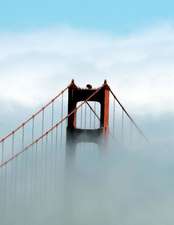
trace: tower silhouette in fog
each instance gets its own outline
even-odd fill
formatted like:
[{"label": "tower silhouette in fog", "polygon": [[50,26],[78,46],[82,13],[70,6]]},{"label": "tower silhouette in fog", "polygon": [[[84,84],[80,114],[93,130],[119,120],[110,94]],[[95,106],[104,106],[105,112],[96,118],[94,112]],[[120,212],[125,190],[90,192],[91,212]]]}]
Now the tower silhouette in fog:
[{"label": "tower silhouette in fog", "polygon": [[[105,79],[103,86],[102,84],[102,86],[98,88],[93,88],[89,83],[85,88],[81,88],[77,87],[73,79],[72,81],[68,88],[68,116],[69,114],[67,126],[66,147],[66,157],[68,165],[72,163],[69,162],[74,158],[77,144],[80,143],[94,143],[99,145],[99,148],[103,148],[105,146],[103,142],[104,141],[105,142],[107,135],[109,123],[109,91],[110,93],[109,87]],[[76,123],[77,125],[77,106],[78,102],[84,102],[90,106],[88,102],[96,102],[100,104],[100,115],[98,119],[99,119],[100,124],[99,128],[90,129],[82,128],[77,128]],[[95,112],[91,106],[91,110],[92,110],[94,114]],[[100,138],[103,137],[104,135],[104,138]]]}]

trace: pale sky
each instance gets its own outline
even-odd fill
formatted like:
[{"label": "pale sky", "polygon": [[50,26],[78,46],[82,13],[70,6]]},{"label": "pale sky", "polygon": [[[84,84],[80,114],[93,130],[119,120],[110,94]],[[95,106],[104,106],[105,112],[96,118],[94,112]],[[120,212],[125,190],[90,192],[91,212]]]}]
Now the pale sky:
[{"label": "pale sky", "polygon": [[69,83],[73,77],[78,84],[83,86],[89,82],[96,86],[101,85],[104,79],[107,79],[110,85],[125,104],[137,113],[152,113],[174,112],[174,105],[170,103],[174,100],[173,92],[174,72],[173,60],[174,56],[174,27],[170,24],[162,24],[164,25],[149,28],[127,35],[117,36],[117,35],[100,32],[88,31],[66,27],[60,27],[29,32],[16,32],[11,33],[3,32],[0,38],[0,78],[1,82],[0,97],[0,101],[13,101],[22,105],[34,107],[42,103],[54,95]]}]

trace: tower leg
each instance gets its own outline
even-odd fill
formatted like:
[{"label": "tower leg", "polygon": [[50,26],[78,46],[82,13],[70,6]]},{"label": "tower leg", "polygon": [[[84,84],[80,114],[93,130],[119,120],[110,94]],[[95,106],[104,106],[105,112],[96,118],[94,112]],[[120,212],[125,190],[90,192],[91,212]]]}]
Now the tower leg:
[{"label": "tower leg", "polygon": [[66,169],[65,167],[67,173],[72,173],[72,172],[74,169],[75,159],[76,143],[74,138],[73,137],[73,133],[72,129],[68,128],[67,129],[66,145],[65,156],[65,165]]}]

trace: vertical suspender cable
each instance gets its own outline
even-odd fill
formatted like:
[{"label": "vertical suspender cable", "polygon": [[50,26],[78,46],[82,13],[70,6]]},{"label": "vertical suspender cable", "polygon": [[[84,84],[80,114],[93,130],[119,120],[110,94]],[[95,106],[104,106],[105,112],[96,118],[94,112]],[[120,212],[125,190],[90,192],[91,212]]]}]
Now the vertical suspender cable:
[{"label": "vertical suspender cable", "polygon": [[12,158],[14,155],[14,134],[15,134],[13,130],[12,135]]},{"label": "vertical suspender cable", "polygon": [[38,149],[38,141],[36,141],[36,153]]},{"label": "vertical suspender cable", "polygon": [[43,108],[42,111],[42,136],[44,133],[44,123],[45,117],[44,119],[45,115],[45,108]]},{"label": "vertical suspender cable", "polygon": [[[94,130],[96,127],[96,117],[94,113]],[[94,102],[94,110],[96,113],[96,102]]]},{"label": "vertical suspender cable", "polygon": [[56,139],[55,140],[56,144],[55,142],[56,146],[56,150],[57,150],[58,138],[58,126],[56,126]]},{"label": "vertical suspender cable", "polygon": [[[64,98],[63,93],[62,92],[61,106],[61,120],[63,117],[63,112],[64,114],[63,110]],[[62,145],[62,140],[63,136],[62,138],[63,134],[63,125],[61,122],[61,143]]]},{"label": "vertical suspender cable", "polygon": [[54,121],[54,101],[52,101],[52,110],[51,123],[51,127],[53,127]]},{"label": "vertical suspender cable", "polygon": [[[51,122],[51,127],[53,127],[54,123],[54,100],[52,100],[52,109]],[[53,146],[53,132],[51,132],[51,149]]]},{"label": "vertical suspender cable", "polygon": [[82,130],[83,120],[83,107],[80,107],[81,112],[81,116],[80,119],[81,119],[80,123],[80,127]]},{"label": "vertical suspender cable", "polygon": [[124,111],[122,107],[122,115],[121,128],[121,134],[122,142],[124,142]]},{"label": "vertical suspender cable", "polygon": [[[32,120],[32,144],[34,141],[34,136],[35,122],[35,117],[33,115]],[[33,149],[33,144],[32,147]]]},{"label": "vertical suspender cable", "polygon": [[92,110],[90,108],[90,123],[89,121],[90,125],[90,129],[91,127],[92,117],[91,119],[92,115]]},{"label": "vertical suspender cable", "polygon": [[47,150],[48,144],[48,133],[46,133],[46,137],[45,150],[45,166],[44,171],[45,169],[45,175],[44,173],[45,177],[45,187],[46,189],[44,190],[47,190],[47,173],[48,165],[47,164],[48,160],[47,156],[48,152]]},{"label": "vertical suspender cable", "polygon": [[[36,141],[35,148],[35,155],[36,153],[35,160],[35,174],[34,175],[36,179],[35,180],[38,178],[38,156],[37,158],[38,150],[37,152],[38,148],[38,141]],[[35,192],[37,190],[38,184],[36,184],[35,187]],[[35,183],[35,182],[34,181],[34,183]]]},{"label": "vertical suspender cable", "polygon": [[4,139],[1,143],[2,147],[2,154],[1,163],[5,162],[4,161]]},{"label": "vertical suspender cable", "polygon": [[87,121],[86,122],[87,112],[86,102],[85,105],[85,130],[87,125],[86,123]]},{"label": "vertical suspender cable", "polygon": [[[43,136],[44,132],[44,127],[45,113],[45,108],[42,108],[42,129],[41,127],[42,131],[41,130]],[[43,148],[43,138],[42,140],[42,150]]]},{"label": "vertical suspender cable", "polygon": [[22,125],[22,126],[22,151],[24,148],[24,138],[25,132],[24,134],[25,130],[24,131],[25,127],[24,128],[25,124]]},{"label": "vertical suspender cable", "polygon": [[115,106],[116,108],[115,103],[115,99],[113,99],[113,134],[115,137]]},{"label": "vertical suspender cable", "polygon": [[130,132],[129,130],[130,134],[128,135],[130,135],[129,140],[130,138],[130,144],[132,144],[133,131],[132,126],[133,125],[131,121],[130,122]]},{"label": "vertical suspender cable", "polygon": [[[34,188],[34,184],[33,179],[34,173],[33,169],[34,171],[34,155],[35,157],[34,152],[32,151],[31,154],[32,158],[31,159],[31,165],[30,176],[31,190],[31,198],[33,193]],[[32,119],[32,143],[34,142],[34,136],[35,122],[35,117],[33,114]],[[33,150],[34,150],[34,144],[32,144],[32,148],[32,150]]]}]

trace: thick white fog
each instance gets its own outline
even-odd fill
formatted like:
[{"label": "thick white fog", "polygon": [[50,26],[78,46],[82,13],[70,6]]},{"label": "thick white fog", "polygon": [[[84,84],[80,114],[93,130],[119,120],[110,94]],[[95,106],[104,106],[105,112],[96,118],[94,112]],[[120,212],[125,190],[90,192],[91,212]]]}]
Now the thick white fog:
[{"label": "thick white fog", "polygon": [[81,143],[76,146],[76,150],[73,156],[70,152],[73,146],[65,146],[65,139],[63,139],[62,144],[56,148],[54,144],[51,147],[51,135],[45,140],[26,152],[15,160],[11,162],[5,167],[1,168],[0,177],[1,181],[0,186],[0,216],[2,225],[18,225],[23,224],[27,225],[65,224],[65,225],[72,224],[77,225],[86,224],[121,224],[125,225],[152,224],[172,224],[174,220],[172,209],[174,207],[173,194],[173,160],[174,154],[171,149],[160,148],[160,146],[147,144],[143,146],[136,147],[136,149],[130,148],[124,148],[112,139],[108,139],[107,148],[102,148],[95,144],[87,144]]}]

